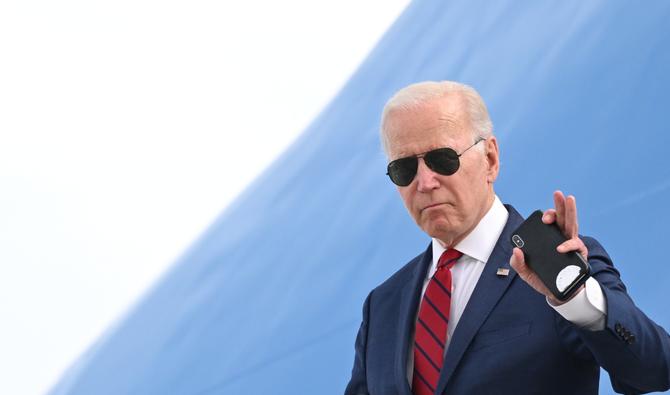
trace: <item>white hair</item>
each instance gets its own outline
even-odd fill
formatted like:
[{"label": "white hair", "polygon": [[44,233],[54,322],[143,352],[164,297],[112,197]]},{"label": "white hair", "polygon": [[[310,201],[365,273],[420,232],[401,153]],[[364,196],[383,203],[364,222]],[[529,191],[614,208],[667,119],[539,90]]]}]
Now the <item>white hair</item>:
[{"label": "white hair", "polygon": [[412,110],[435,99],[441,98],[451,93],[459,93],[466,103],[465,110],[468,115],[470,123],[473,143],[479,138],[487,138],[493,135],[493,126],[488,113],[486,106],[481,97],[474,88],[458,82],[450,81],[427,81],[413,84],[406,87],[396,92],[394,96],[390,98],[383,109],[381,121],[381,139],[384,150],[388,155],[388,141],[385,131],[386,122],[388,114],[392,111],[399,110],[403,111]]}]

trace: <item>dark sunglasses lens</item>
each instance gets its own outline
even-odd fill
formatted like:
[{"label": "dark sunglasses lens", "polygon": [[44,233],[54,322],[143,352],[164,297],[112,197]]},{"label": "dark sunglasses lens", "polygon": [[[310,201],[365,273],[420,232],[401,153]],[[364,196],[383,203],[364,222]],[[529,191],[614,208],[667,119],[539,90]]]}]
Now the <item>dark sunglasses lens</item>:
[{"label": "dark sunglasses lens", "polygon": [[399,186],[406,186],[411,183],[417,171],[418,159],[415,157],[411,157],[407,158],[403,158],[390,162],[387,168],[387,172],[392,182]]},{"label": "dark sunglasses lens", "polygon": [[425,155],[424,159],[429,168],[442,175],[453,175],[459,168],[460,163],[458,154],[452,148],[443,148],[438,150],[430,151]]}]

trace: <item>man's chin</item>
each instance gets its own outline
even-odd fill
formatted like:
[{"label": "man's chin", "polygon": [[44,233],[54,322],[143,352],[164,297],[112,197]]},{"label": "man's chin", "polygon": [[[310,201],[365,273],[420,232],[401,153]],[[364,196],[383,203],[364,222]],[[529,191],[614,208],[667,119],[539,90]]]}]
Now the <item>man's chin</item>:
[{"label": "man's chin", "polygon": [[446,223],[431,223],[421,228],[425,233],[434,238],[438,239],[447,244],[454,239],[453,231],[453,227]]}]

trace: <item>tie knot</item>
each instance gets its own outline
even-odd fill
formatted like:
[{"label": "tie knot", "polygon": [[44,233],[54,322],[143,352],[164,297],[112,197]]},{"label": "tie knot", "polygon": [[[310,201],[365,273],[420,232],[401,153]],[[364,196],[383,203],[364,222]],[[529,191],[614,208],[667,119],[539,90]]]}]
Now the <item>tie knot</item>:
[{"label": "tie knot", "polygon": [[438,261],[437,269],[445,268],[450,269],[463,254],[459,251],[454,249],[448,249],[443,252]]}]

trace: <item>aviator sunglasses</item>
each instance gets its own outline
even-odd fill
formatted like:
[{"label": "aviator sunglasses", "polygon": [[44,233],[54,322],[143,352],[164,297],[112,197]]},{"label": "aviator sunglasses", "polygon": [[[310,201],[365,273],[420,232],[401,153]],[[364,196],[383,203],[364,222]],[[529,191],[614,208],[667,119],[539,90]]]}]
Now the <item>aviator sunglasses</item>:
[{"label": "aviator sunglasses", "polygon": [[433,171],[439,174],[447,176],[454,174],[459,169],[460,165],[459,159],[464,153],[477,144],[485,139],[480,137],[472,145],[468,147],[459,154],[454,149],[446,147],[433,150],[418,155],[401,158],[390,162],[387,167],[387,174],[393,183],[399,186],[408,186],[412,181],[417,173],[418,165],[418,159],[423,158],[427,166]]}]

